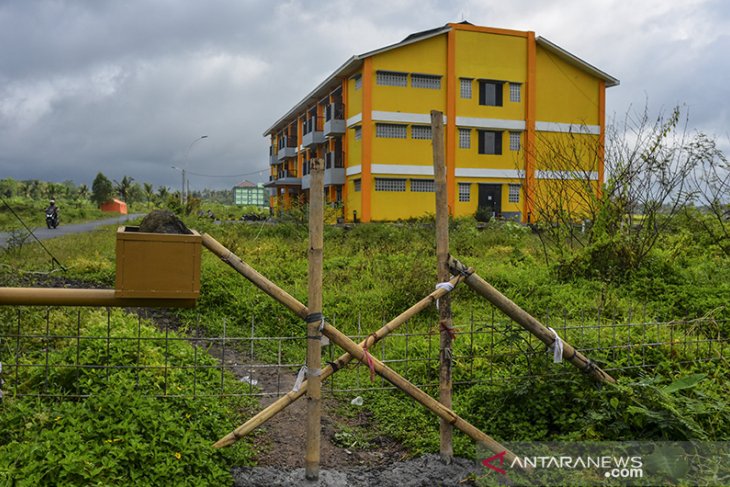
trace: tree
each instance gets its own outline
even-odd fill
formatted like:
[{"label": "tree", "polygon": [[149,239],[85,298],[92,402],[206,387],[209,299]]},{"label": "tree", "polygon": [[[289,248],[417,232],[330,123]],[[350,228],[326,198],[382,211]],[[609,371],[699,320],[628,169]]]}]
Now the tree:
[{"label": "tree", "polygon": [[144,192],[147,203],[149,203],[153,201],[154,197],[154,189],[152,184],[150,183],[144,182],[146,183],[143,183],[144,188]]},{"label": "tree", "polygon": [[91,200],[98,206],[111,199],[112,199],[114,192],[112,183],[106,176],[99,172],[92,183],[92,189]]},{"label": "tree", "polygon": [[[697,195],[698,187],[690,185],[691,177],[710,153],[710,148],[701,135],[691,136],[687,130],[687,118],[682,116],[680,108],[676,107],[667,115],[661,114],[652,120],[646,106],[642,112],[629,112],[620,124],[612,123],[607,130],[605,147],[600,146],[600,139],[578,133],[537,141],[534,156],[536,167],[553,179],[537,188],[531,202],[539,222],[537,226],[548,258],[547,247],[556,252],[560,267],[570,275],[581,274],[597,275],[607,279],[620,278],[641,266],[661,235],[666,232],[674,220]],[[596,175],[602,155],[605,167],[606,183],[599,189]]]},{"label": "tree", "polygon": [[114,181],[114,189],[117,193],[121,200],[126,202],[128,198],[130,189],[132,185],[134,179],[125,175],[120,182]]}]

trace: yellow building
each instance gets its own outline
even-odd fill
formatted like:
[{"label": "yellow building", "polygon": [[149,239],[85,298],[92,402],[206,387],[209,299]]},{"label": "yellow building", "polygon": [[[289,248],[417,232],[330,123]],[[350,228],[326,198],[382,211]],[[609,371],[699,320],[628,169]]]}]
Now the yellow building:
[{"label": "yellow building", "polygon": [[[603,142],[605,130],[605,88],[617,85],[619,81],[543,38],[529,32],[482,27],[463,22],[407,36],[401,43],[352,57],[268,129],[264,135],[271,138],[269,184],[272,208],[287,209],[294,201],[306,201],[309,189],[308,162],[318,157],[325,160],[325,187],[327,202],[341,205],[345,221],[384,221],[411,218],[435,213],[430,110],[444,112],[449,213],[455,216],[474,215],[477,211],[529,223],[537,218],[541,195],[552,195],[556,182],[585,177],[598,192],[603,179]],[[556,149],[570,146],[581,146],[587,157],[577,163],[555,156]]]}]

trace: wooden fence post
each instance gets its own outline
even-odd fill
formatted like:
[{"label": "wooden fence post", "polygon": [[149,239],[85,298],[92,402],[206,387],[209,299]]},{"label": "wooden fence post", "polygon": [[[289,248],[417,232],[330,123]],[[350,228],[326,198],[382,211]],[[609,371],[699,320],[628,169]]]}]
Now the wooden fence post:
[{"label": "wooden fence post", "polygon": [[[436,205],[435,211],[436,246],[437,266],[437,278],[439,283],[443,283],[449,280],[450,274],[448,266],[449,248],[449,215],[444,145],[443,113],[434,109],[431,113],[432,141]],[[439,401],[448,408],[452,409],[452,335],[453,331],[450,296],[446,295],[439,303],[440,357],[439,382]],[[450,464],[453,459],[453,446],[452,441],[453,427],[447,420],[441,419],[440,424],[440,454],[443,461]]]},{"label": "wooden fence post", "polygon": [[324,195],[323,174],[324,166],[322,158],[310,161],[309,227],[308,284],[308,306],[309,314],[306,319],[307,323],[307,358],[306,362],[308,387],[307,392],[307,410],[305,476],[307,480],[315,480],[319,479],[320,455],[321,408],[321,334],[320,325],[324,323],[322,312],[323,242],[323,217]]}]

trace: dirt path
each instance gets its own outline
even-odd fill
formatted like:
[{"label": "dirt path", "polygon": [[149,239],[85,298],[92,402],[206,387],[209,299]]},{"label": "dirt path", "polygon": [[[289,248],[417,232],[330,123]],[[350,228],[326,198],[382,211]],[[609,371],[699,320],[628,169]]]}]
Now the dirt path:
[{"label": "dirt path", "polygon": [[[321,448],[321,468],[364,466],[376,466],[404,458],[409,454],[399,443],[387,437],[373,434],[374,425],[367,411],[362,410],[346,401],[335,399],[323,393]],[[255,432],[259,451],[257,462],[259,466],[293,469],[304,467],[306,408],[306,397],[302,397],[275,416]],[[224,359],[227,367],[240,379],[254,379],[258,388],[267,395],[261,397],[260,404],[262,409],[293,388],[297,373],[285,367],[252,368],[250,359],[228,348]],[[220,349],[211,349],[210,354],[222,360]],[[340,413],[343,407],[348,409],[347,417]]]}]

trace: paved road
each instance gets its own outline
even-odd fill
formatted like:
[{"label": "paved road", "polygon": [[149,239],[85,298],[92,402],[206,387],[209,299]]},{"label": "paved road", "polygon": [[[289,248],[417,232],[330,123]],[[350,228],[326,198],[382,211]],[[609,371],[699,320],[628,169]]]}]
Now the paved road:
[{"label": "paved road", "polygon": [[[86,232],[90,231],[100,226],[116,224],[122,223],[132,219],[143,217],[146,214],[142,214],[120,215],[116,217],[85,223],[64,225],[62,220],[60,225],[55,229],[47,229],[45,226],[45,220],[43,220],[44,227],[39,227],[31,228],[38,239],[43,240],[70,234]],[[0,232],[0,247],[5,248],[7,245],[7,239],[12,235],[8,232]],[[30,235],[26,242],[31,242],[35,240]]]}]

